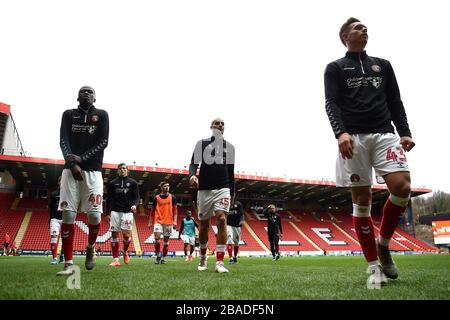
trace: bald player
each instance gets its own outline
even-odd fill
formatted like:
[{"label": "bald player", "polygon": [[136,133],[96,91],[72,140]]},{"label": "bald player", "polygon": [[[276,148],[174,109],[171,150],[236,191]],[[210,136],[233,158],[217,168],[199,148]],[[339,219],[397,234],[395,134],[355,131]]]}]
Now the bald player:
[{"label": "bald player", "polygon": [[[221,118],[216,118],[211,123],[212,136],[206,139],[200,140],[197,143],[194,150],[189,168],[189,181],[192,188],[198,189],[197,196],[198,213],[199,221],[200,261],[198,267],[199,272],[207,270],[207,261],[208,235],[211,219],[215,215],[218,232],[216,238],[216,260],[215,271],[219,273],[227,273],[228,269],[224,265],[224,258],[226,249],[227,233],[227,215],[229,211],[231,202],[233,203],[235,191],[234,170],[235,151],[234,146],[223,138],[225,123]],[[197,170],[200,165],[200,172],[197,178]]]}]

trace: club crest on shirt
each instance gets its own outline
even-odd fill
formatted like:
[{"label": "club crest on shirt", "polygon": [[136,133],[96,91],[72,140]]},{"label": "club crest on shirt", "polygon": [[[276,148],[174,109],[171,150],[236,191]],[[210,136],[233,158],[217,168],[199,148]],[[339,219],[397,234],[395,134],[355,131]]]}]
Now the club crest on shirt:
[{"label": "club crest on shirt", "polygon": [[380,72],[381,71],[381,67],[378,65],[372,65],[371,67],[374,72]]},{"label": "club crest on shirt", "polygon": [[99,118],[98,115],[93,115],[91,119],[93,123],[94,122],[98,122]]},{"label": "club crest on shirt", "polygon": [[351,182],[359,182],[360,180],[360,176],[356,174],[352,174],[350,177]]}]

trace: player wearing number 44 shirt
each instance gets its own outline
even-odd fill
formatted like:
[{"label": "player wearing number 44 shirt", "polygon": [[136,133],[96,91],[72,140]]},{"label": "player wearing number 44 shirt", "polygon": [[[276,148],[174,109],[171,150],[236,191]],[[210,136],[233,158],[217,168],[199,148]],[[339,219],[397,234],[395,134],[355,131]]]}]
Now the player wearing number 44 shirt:
[{"label": "player wearing number 44 shirt", "polygon": [[[234,146],[223,139],[224,125],[224,120],[217,118],[212,121],[210,128],[213,134],[210,138],[198,141],[193,153],[189,169],[189,180],[191,187],[198,189],[197,199],[199,223],[200,259],[198,270],[203,271],[207,269],[207,257],[206,253],[208,245],[208,233],[212,216],[216,216],[216,222],[218,231],[216,239],[216,264],[215,268],[216,272],[223,273],[228,272],[223,263],[226,248],[227,234],[226,228],[227,222],[227,216],[230,206],[234,199],[235,190],[234,175],[234,167],[235,153]],[[198,179],[196,175],[200,164],[200,173]]]},{"label": "player wearing number 44 shirt", "polygon": [[[389,246],[390,240],[410,199],[410,174],[404,151],[409,151],[416,145],[413,141],[394,72],[389,60],[368,56],[364,49],[368,40],[367,27],[357,19],[349,18],[342,26],[339,33],[341,41],[348,50],[345,57],[328,64],[324,74],[326,105],[326,109],[339,149],[336,166],[336,186],[350,187],[353,205],[353,220],[356,233],[369,267],[370,276],[367,283],[368,287],[387,284],[387,277],[393,279],[398,277],[397,268],[390,255]],[[373,223],[370,215],[372,199],[371,191],[373,167],[379,180],[387,184],[390,194],[385,204],[378,240],[375,240]],[[392,123],[394,124],[400,137],[396,136]]]},{"label": "player wearing number 44 shirt", "polygon": [[95,252],[94,247],[99,229],[99,225],[101,220],[103,196],[103,180],[101,171],[102,167],[104,151],[108,144],[109,130],[109,120],[108,113],[104,110],[98,109],[93,105],[97,98],[94,89],[88,86],[84,86],[79,90],[78,95],[79,107],[67,110],[63,113],[60,131],[60,145],[65,161],[61,182],[59,208],[62,212],[62,225],[61,229],[64,254],[66,261],[64,269],[56,274],[61,276],[73,274],[73,256],[74,226],[77,210],[81,205],[81,211],[87,214],[89,231],[85,265],[87,270],[93,269],[95,265]]},{"label": "player wearing number 44 shirt", "polygon": [[110,230],[112,234],[111,245],[113,260],[110,266],[116,267],[120,266],[119,259],[119,248],[118,235],[120,231],[122,231],[123,239],[123,259],[125,264],[129,264],[129,259],[128,250],[131,239],[131,235],[133,220],[133,213],[136,213],[136,209],[139,204],[139,190],[137,182],[128,176],[128,167],[124,162],[118,165],[118,177],[112,180],[108,185],[106,197],[106,220],[110,222]]}]

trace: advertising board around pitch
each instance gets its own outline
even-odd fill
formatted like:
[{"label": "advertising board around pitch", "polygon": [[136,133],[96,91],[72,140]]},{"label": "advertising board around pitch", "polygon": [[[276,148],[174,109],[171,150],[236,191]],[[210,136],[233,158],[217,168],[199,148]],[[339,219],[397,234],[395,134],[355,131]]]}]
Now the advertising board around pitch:
[{"label": "advertising board around pitch", "polygon": [[450,220],[444,220],[442,221],[433,221],[432,224],[432,230],[434,238],[434,243],[437,244],[450,244]]}]

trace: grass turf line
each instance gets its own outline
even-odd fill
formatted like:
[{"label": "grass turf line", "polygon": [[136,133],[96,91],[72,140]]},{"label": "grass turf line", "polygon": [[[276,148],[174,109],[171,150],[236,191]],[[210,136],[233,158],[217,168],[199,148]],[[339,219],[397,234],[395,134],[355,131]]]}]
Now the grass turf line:
[{"label": "grass turf line", "polygon": [[215,257],[209,257],[207,271],[201,272],[197,271],[198,258],[191,262],[185,262],[183,258],[167,258],[168,264],[155,266],[153,258],[132,258],[129,265],[122,264],[122,267],[114,268],[108,266],[112,259],[108,257],[97,257],[97,264],[94,270],[86,271],[84,267],[84,258],[74,258],[81,271],[81,290],[69,290],[66,285],[67,277],[57,277],[55,273],[62,269],[62,265],[53,266],[49,265],[50,257],[0,257],[0,300],[17,299],[119,299],[182,300],[186,299],[239,300],[301,300],[305,299],[344,300],[378,299],[399,300],[415,299],[420,300],[450,299],[450,255],[415,255],[393,256],[399,268],[399,279],[389,281],[388,285],[379,290],[368,290],[366,286],[366,264],[363,257],[283,257],[278,261],[274,261],[270,258],[239,258],[239,265],[226,265],[230,272],[226,274],[218,274],[214,272]]}]

